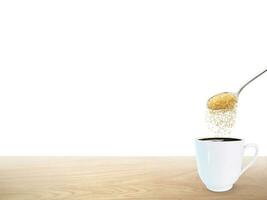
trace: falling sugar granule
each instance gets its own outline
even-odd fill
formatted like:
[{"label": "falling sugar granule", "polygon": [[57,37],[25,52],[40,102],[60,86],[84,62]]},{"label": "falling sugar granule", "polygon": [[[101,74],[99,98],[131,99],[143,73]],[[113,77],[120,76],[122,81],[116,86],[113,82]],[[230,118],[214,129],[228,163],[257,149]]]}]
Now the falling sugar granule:
[{"label": "falling sugar granule", "polygon": [[207,109],[206,117],[207,125],[208,123],[208,128],[217,136],[229,136],[233,127],[235,123],[236,115],[236,107],[230,109],[215,110]]}]

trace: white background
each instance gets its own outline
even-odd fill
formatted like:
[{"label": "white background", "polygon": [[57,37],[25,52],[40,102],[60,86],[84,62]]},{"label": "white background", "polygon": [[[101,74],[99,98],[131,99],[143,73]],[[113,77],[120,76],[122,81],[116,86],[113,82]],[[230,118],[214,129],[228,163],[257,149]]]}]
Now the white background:
[{"label": "white background", "polygon": [[[194,155],[193,138],[210,135],[205,122],[205,108],[207,99],[216,93],[224,91],[237,91],[242,84],[265,68],[267,61],[267,22],[266,1],[191,1],[145,1],[44,1],[1,1],[0,8],[0,155]],[[267,73],[244,90],[240,97],[237,120],[232,136],[245,138],[247,142],[254,142],[260,145],[260,155],[267,155]]]}]

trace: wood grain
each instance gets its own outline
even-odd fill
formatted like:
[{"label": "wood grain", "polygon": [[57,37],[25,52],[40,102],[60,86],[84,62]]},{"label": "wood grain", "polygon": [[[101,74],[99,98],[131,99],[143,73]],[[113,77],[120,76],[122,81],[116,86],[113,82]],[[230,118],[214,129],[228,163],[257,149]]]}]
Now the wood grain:
[{"label": "wood grain", "polygon": [[112,200],[116,199],[135,200],[213,200],[267,200],[267,157],[262,157],[257,160],[256,164],[247,171],[239,180],[231,191],[223,193],[217,193],[209,192],[204,186],[197,175],[195,161],[193,157],[91,157],[0,157],[0,200]]}]

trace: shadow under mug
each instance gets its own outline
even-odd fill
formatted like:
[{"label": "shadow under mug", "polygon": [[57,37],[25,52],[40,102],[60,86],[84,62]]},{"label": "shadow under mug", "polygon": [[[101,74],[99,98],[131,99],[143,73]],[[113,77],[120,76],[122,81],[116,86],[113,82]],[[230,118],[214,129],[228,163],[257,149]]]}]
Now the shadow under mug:
[{"label": "shadow under mug", "polygon": [[[251,166],[255,163],[258,153],[258,148],[256,144],[244,144],[244,139],[234,138],[200,138],[195,140],[196,156],[198,175],[199,173],[200,178],[209,190],[216,192],[222,192],[230,190],[241,175]],[[242,167],[242,162],[244,154],[244,150],[247,148],[254,148],[255,152],[251,161],[247,165]]]}]

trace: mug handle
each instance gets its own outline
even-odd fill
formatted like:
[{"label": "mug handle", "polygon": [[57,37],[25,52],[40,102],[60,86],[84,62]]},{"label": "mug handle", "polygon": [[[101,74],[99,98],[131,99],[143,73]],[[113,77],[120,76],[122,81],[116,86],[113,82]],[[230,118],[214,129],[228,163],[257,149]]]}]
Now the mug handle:
[{"label": "mug handle", "polygon": [[258,154],[258,146],[255,144],[248,144],[244,145],[244,150],[248,148],[254,148],[255,150],[255,152],[251,161],[244,167],[243,168],[241,171],[240,176],[249,168],[254,164],[257,158]]}]

